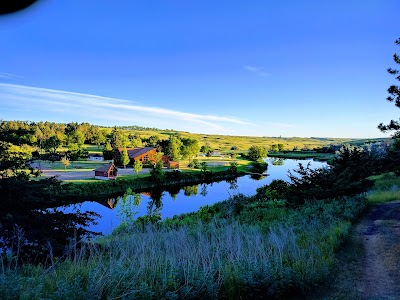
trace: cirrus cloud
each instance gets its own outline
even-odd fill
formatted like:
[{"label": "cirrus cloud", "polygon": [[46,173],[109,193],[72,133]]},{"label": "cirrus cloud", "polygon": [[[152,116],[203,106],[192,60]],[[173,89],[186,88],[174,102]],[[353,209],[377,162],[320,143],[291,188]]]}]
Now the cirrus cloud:
[{"label": "cirrus cloud", "polygon": [[108,123],[112,122],[117,123],[123,122],[131,125],[140,123],[156,127],[168,124],[172,127],[180,122],[186,126],[204,130],[203,132],[214,132],[218,133],[229,132],[229,128],[226,128],[226,124],[245,125],[250,125],[252,124],[235,117],[206,114],[200,114],[169,109],[160,107],[140,105],[135,102],[116,98],[44,88],[4,83],[0,83],[0,103],[9,110],[30,109],[33,113],[40,112],[59,113],[76,119],[77,116],[86,117],[96,120],[108,120]]}]

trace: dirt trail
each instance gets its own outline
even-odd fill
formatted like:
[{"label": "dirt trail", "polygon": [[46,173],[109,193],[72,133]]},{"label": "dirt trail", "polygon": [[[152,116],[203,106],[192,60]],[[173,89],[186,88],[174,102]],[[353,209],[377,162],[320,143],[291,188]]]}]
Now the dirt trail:
[{"label": "dirt trail", "polygon": [[353,230],[348,241],[338,255],[334,271],[328,284],[320,288],[320,291],[307,299],[400,299],[400,201],[372,206],[364,217]]}]

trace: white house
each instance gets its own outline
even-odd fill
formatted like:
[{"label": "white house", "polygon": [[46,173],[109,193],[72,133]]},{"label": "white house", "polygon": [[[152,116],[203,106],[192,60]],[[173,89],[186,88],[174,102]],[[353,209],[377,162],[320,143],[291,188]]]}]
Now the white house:
[{"label": "white house", "polygon": [[103,161],[103,156],[100,154],[90,154],[87,159],[87,160],[92,161]]}]

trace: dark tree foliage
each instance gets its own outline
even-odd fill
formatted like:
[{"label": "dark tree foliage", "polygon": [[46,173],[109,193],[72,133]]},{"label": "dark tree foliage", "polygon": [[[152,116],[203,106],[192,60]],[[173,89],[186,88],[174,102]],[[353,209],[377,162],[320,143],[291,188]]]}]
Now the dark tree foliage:
[{"label": "dark tree foliage", "polygon": [[159,136],[155,135],[151,136],[147,139],[145,141],[147,146],[150,147],[156,147],[158,142],[160,141],[160,140]]},{"label": "dark tree foliage", "polygon": [[373,158],[367,153],[361,149],[356,147],[344,146],[333,161],[330,168],[312,169],[309,164],[306,166],[299,164],[299,168],[295,170],[295,174],[289,172],[289,177],[291,181],[287,194],[289,202],[296,204],[301,204],[308,200],[313,200],[330,199],[358,194],[365,191],[368,188],[372,186],[372,182],[366,178],[375,172],[374,167]]},{"label": "dark tree foliage", "polygon": [[47,152],[53,154],[54,154],[57,152],[57,148],[61,145],[61,142],[59,138],[56,135],[52,136],[43,142],[43,149]]},{"label": "dark tree foliage", "polygon": [[[395,106],[400,108],[400,86],[393,84],[388,89],[389,96],[387,98],[388,101],[396,103],[395,104]],[[400,138],[400,125],[399,121],[391,120],[389,124],[387,125],[379,124],[378,127],[380,130],[384,132],[389,131],[396,131],[394,136]],[[389,74],[394,75],[397,81],[400,81],[400,71],[397,69],[390,68],[387,70]],[[400,64],[400,59],[399,54],[395,53],[393,56],[394,60],[396,64]],[[400,45],[400,38],[395,41],[395,45]]]},{"label": "dark tree foliage", "polygon": [[158,162],[152,166],[150,170],[150,174],[151,178],[154,182],[158,182],[161,183],[164,177],[164,174],[162,170],[162,162]]},{"label": "dark tree foliage", "polygon": [[169,141],[168,139],[166,140],[158,140],[156,143],[155,147],[156,147],[158,152],[160,152],[167,153],[167,152],[169,148]]},{"label": "dark tree foliage", "polygon": [[13,249],[14,253],[18,250],[18,260],[24,262],[45,262],[50,253],[58,257],[62,256],[66,247],[71,239],[79,240],[84,236],[94,235],[95,233],[86,230],[85,228],[89,223],[93,223],[95,218],[100,216],[91,212],[83,213],[79,212],[73,213],[64,213],[47,207],[56,207],[61,205],[65,201],[61,201],[54,195],[59,195],[62,189],[61,182],[54,177],[38,180],[30,180],[29,174],[19,173],[17,175],[0,179],[1,208],[0,213],[0,249]]}]

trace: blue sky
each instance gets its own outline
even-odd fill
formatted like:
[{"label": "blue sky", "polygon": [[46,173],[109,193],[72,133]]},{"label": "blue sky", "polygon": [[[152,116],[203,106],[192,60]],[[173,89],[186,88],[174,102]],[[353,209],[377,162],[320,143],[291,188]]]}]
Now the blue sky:
[{"label": "blue sky", "polygon": [[30,9],[19,13],[0,17],[0,119],[43,120],[60,122],[83,121],[101,125],[138,125],[195,132],[234,135],[324,137],[385,137],[376,127],[380,123],[399,118],[398,109],[385,100],[389,86],[395,79],[386,72],[387,68],[394,65],[392,56],[397,50],[394,41],[400,36],[397,13],[400,7],[399,0],[275,1],[144,1],[122,0],[116,1],[70,0],[66,1],[42,0]]}]

